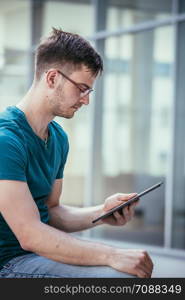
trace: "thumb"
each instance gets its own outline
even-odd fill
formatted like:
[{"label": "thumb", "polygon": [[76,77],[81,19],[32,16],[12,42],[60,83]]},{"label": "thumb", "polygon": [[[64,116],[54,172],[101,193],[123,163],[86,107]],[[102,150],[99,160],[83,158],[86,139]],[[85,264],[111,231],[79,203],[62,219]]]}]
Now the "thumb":
[{"label": "thumb", "polygon": [[138,195],[136,194],[138,193],[132,193],[128,194],[122,194],[118,197],[118,201],[126,201]]},{"label": "thumb", "polygon": [[129,197],[131,197],[137,196],[137,193],[130,193],[129,195],[128,193]]},{"label": "thumb", "polygon": [[138,195],[136,194],[138,193],[131,193],[127,195],[129,200],[131,198],[132,198]]}]

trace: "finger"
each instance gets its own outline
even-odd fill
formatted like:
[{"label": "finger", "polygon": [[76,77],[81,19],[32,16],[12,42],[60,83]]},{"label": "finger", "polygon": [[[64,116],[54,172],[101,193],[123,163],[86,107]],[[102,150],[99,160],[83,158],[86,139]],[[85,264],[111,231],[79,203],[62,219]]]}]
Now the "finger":
[{"label": "finger", "polygon": [[137,272],[137,276],[140,278],[151,278],[151,275],[143,270],[142,269],[138,269]]},{"label": "finger", "polygon": [[151,276],[153,269],[153,263],[150,257],[147,252],[144,252],[144,258],[142,258],[142,262],[141,265],[140,265],[143,270],[144,271],[150,275]]},{"label": "finger", "polygon": [[143,251],[142,256],[142,263],[147,267],[145,268],[153,269],[153,263],[149,255],[146,251]]},{"label": "finger", "polygon": [[116,219],[113,214],[112,215],[107,217],[103,219],[103,222],[107,223],[107,222],[112,225],[116,225],[117,220]]},{"label": "finger", "polygon": [[151,277],[152,271],[151,267],[149,266],[145,263],[143,263],[140,268],[143,272],[146,272],[144,273],[148,276],[146,277]]},{"label": "finger", "polygon": [[116,210],[113,214],[117,222],[121,225],[126,223],[126,220],[124,215],[117,211]]},{"label": "finger", "polygon": [[131,212],[128,207],[124,207],[126,208],[123,208],[122,213],[125,218],[127,222],[130,221],[131,217],[132,217]]},{"label": "finger", "polygon": [[128,206],[128,210],[131,217],[132,219],[134,217],[135,211],[135,204],[131,204],[133,205]]},{"label": "finger", "polygon": [[121,201],[126,201],[136,196],[138,194],[136,193],[131,193],[129,194],[121,194],[118,196],[118,200]]},{"label": "finger", "polygon": [[153,271],[153,265],[154,267],[152,260],[147,252],[146,251],[147,264]]},{"label": "finger", "polygon": [[120,214],[118,211],[115,211],[113,214],[116,220],[118,225],[124,225],[126,222],[125,216]]},{"label": "finger", "polygon": [[148,266],[145,261],[140,261],[140,263],[136,266],[136,270],[139,272],[143,273],[144,275],[144,272],[146,277],[151,277],[152,271],[151,267]]}]

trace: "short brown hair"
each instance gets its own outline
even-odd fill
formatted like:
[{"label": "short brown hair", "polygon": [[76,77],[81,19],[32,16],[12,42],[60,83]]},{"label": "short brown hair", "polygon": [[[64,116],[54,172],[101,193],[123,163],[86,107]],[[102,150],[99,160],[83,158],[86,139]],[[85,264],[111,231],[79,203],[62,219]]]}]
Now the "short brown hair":
[{"label": "short brown hair", "polygon": [[97,75],[98,73],[103,71],[103,62],[100,55],[94,49],[89,42],[77,34],[62,31],[61,29],[51,28],[53,29],[50,36],[45,39],[41,40],[41,41],[36,50],[35,61],[35,71],[36,79],[39,80],[43,72],[47,70],[50,67],[58,65],[63,65],[68,63],[75,67],[79,67],[83,64],[91,70],[93,75]]}]

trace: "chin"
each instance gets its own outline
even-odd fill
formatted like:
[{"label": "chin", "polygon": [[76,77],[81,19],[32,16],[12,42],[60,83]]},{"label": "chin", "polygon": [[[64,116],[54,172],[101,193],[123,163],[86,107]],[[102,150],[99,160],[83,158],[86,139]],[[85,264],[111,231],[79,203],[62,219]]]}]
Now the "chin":
[{"label": "chin", "polygon": [[58,117],[62,117],[68,119],[69,119],[73,118],[74,114],[75,113],[68,114],[60,113],[62,114],[57,114]]},{"label": "chin", "polygon": [[74,114],[72,115],[68,116],[70,115],[64,116],[62,117],[65,118],[69,119],[73,118]]}]

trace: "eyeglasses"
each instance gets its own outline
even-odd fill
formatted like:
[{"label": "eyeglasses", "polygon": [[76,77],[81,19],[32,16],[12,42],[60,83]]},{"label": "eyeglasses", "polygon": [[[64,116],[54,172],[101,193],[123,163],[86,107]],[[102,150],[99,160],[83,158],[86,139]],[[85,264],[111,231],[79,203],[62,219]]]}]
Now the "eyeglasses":
[{"label": "eyeglasses", "polygon": [[59,73],[65,78],[75,85],[80,91],[80,98],[82,98],[86,96],[91,92],[94,90],[91,88],[90,88],[84,84],[80,84],[74,81],[62,72],[59,70],[57,70],[58,72]]}]

